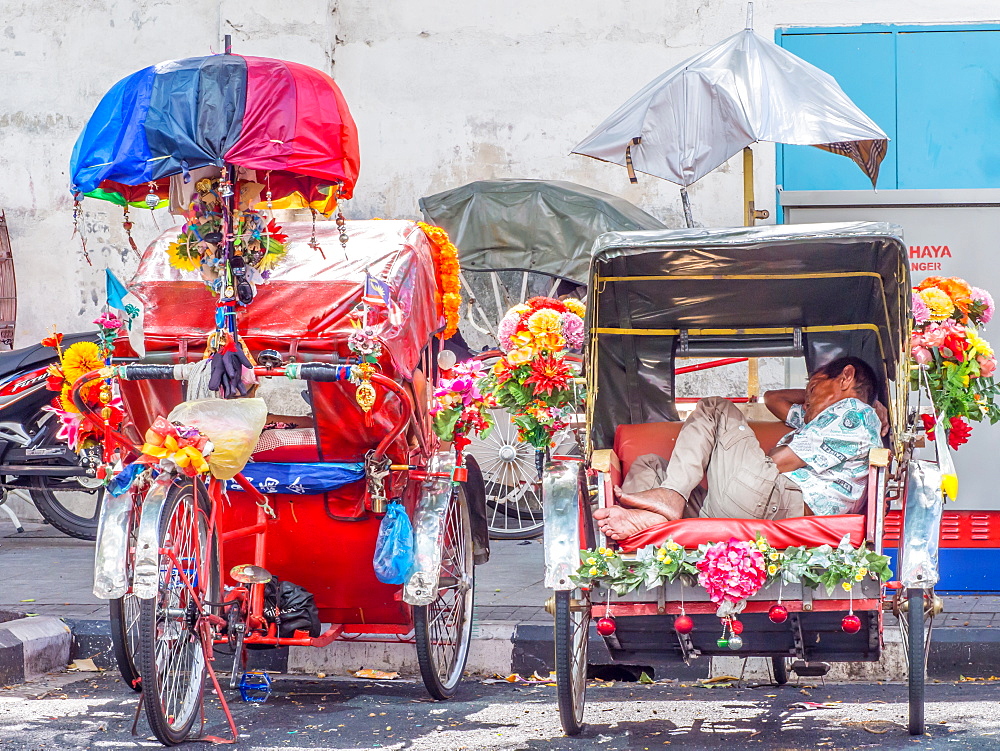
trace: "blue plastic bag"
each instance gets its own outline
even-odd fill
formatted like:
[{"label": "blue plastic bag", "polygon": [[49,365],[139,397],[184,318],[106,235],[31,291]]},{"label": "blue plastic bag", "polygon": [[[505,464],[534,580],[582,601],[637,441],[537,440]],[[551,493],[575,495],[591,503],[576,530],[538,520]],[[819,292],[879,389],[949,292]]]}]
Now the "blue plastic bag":
[{"label": "blue plastic bag", "polygon": [[374,569],[378,580],[388,584],[404,584],[413,564],[413,531],[411,523],[402,504],[398,502],[391,502],[381,522],[373,560]]}]

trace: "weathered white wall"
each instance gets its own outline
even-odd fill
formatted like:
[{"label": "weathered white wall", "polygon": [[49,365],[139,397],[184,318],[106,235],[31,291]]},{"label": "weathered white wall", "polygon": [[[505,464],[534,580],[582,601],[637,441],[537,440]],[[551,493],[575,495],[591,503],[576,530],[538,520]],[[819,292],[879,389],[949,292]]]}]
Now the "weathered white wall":
[{"label": "weathered white wall", "polygon": [[[694,0],[475,0],[463,3],[452,0],[240,0],[52,0],[39,4],[0,0],[0,56],[4,74],[0,114],[0,208],[6,209],[16,255],[20,304],[17,344],[33,342],[53,323],[68,331],[85,327],[97,310],[105,264],[126,277],[136,265],[120,228],[120,209],[88,200],[86,220],[94,267],[86,268],[72,230],[66,171],[73,141],[102,94],[122,76],[159,60],[218,52],[223,33],[233,33],[236,52],[288,58],[332,71],[348,99],[361,132],[362,174],[348,217],[417,216],[417,198],[475,179],[513,177],[563,178],[624,196],[675,227],[681,224],[677,186],[641,174],[638,186],[630,186],[623,168],[568,154],[570,148],[631,94],[663,70],[744,27],[745,2]],[[997,18],[1000,11],[992,0],[957,0],[944,4],[929,0],[841,0],[835,3],[757,0],[754,28],[769,39],[777,25],[982,22]],[[741,223],[740,163],[738,157],[691,188],[695,220],[707,226]],[[774,210],[773,146],[757,146],[756,189],[760,206]],[[147,213],[133,210],[140,247],[158,232]],[[173,223],[159,211],[156,220],[161,228]]]}]

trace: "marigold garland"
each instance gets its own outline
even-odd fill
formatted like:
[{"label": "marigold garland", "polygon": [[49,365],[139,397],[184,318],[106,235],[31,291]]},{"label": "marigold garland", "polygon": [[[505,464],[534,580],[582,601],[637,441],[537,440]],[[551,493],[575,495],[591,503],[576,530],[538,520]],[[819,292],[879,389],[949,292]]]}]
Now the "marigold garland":
[{"label": "marigold garland", "polygon": [[459,272],[458,250],[450,240],[446,231],[442,228],[422,222],[416,223],[429,239],[433,250],[433,259],[436,273],[437,289],[436,299],[438,306],[439,314],[443,316],[446,324],[441,336],[446,339],[454,335],[458,330],[459,310],[461,303],[461,286]]}]

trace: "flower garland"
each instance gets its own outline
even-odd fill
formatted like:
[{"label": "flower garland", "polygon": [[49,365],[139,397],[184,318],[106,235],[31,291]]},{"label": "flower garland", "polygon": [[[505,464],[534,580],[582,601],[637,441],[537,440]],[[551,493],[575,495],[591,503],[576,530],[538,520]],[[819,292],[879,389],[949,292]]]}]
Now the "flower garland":
[{"label": "flower garland", "polygon": [[634,559],[625,559],[616,551],[606,548],[581,551],[581,566],[571,578],[577,585],[591,587],[598,584],[623,596],[644,584],[648,590],[679,579],[686,584],[702,586],[719,607],[718,616],[728,617],[743,610],[747,598],[753,596],[766,584],[778,581],[788,584],[799,583],[811,589],[823,585],[829,595],[839,585],[846,593],[867,577],[884,582],[890,579],[889,558],[864,547],[854,548],[847,534],[836,547],[827,545],[811,548],[803,546],[789,547],[783,551],[773,548],[762,535],[751,541],[730,540],[726,542],[701,544],[696,550],[687,550],[670,539],[659,546],[651,545],[638,550]]},{"label": "flower garland", "polygon": [[443,441],[453,441],[460,452],[471,442],[467,435],[473,433],[485,438],[494,425],[489,413],[490,399],[480,391],[478,384],[483,375],[481,361],[471,360],[456,365],[439,376],[437,387],[432,396],[432,405],[429,412],[433,419],[432,427],[436,435]]},{"label": "flower garland", "polygon": [[584,340],[583,303],[573,299],[562,301],[544,297],[535,297],[510,309],[501,321],[498,330],[500,347],[503,354],[482,382],[483,389],[491,393],[496,403],[509,411],[518,430],[518,438],[541,450],[550,446],[555,433],[566,428],[568,416],[578,408],[581,396],[572,388],[573,370],[565,358],[569,349],[581,349]]},{"label": "flower garland", "polygon": [[[203,279],[216,295],[224,292],[224,258],[220,250],[224,244],[222,201],[219,180],[204,178],[196,183],[196,194],[184,214],[186,222],[177,238],[166,250],[171,266],[185,272],[200,271]],[[251,273],[251,282],[259,284],[269,277],[270,273],[287,254],[287,236],[281,233],[281,228],[272,218],[269,222],[262,212],[242,208],[236,212],[233,245],[235,254],[243,258]]]},{"label": "flower garland", "polygon": [[441,335],[441,339],[448,339],[458,331],[459,311],[461,304],[461,286],[459,272],[458,249],[450,240],[446,231],[440,227],[421,222],[416,223],[430,240],[437,283],[437,296],[438,312],[445,318],[445,328]]},{"label": "flower garland", "polygon": [[166,471],[175,471],[190,477],[209,472],[210,468],[207,459],[213,451],[213,443],[196,428],[168,422],[164,417],[158,416],[151,427],[146,431],[140,457],[136,463],[158,465]]},{"label": "flower garland", "polygon": [[[929,277],[914,289],[912,303],[914,326],[910,342],[910,354],[914,365],[911,371],[911,388],[916,391],[923,385],[927,386],[936,412],[947,433],[949,446],[954,450],[967,441],[972,430],[969,421],[978,422],[988,418],[992,424],[1000,420],[1000,407],[994,402],[1000,391],[993,377],[996,367],[996,357],[988,342],[979,333],[980,327],[991,320],[994,310],[994,303],[989,293],[958,278]],[[935,417],[923,415],[924,426],[930,438],[934,439]]]}]

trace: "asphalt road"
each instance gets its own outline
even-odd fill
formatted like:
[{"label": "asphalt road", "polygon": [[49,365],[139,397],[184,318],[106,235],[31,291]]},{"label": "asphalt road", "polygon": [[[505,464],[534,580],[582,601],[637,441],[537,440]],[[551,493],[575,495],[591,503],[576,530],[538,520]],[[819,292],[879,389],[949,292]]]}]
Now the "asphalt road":
[{"label": "asphalt road", "polygon": [[[275,680],[276,691],[266,704],[248,704],[235,699],[231,705],[242,734],[238,749],[483,749],[647,750],[668,747],[682,749],[750,748],[773,749],[903,749],[1000,749],[1000,683],[929,684],[928,688],[928,735],[912,739],[906,732],[905,685],[840,684],[812,687],[709,688],[690,684],[591,683],[588,689],[587,728],[577,739],[564,738],[560,730],[553,687],[543,685],[467,682],[453,701],[441,704],[428,699],[421,684],[411,681],[376,682],[285,678]],[[66,674],[0,692],[0,746],[4,749],[157,748],[142,718],[137,738],[130,731],[137,698],[108,674]],[[225,733],[217,703],[212,703],[207,731],[221,735]],[[837,702],[827,709],[794,708],[800,702]],[[185,744],[185,748],[206,748],[204,744]]]}]

